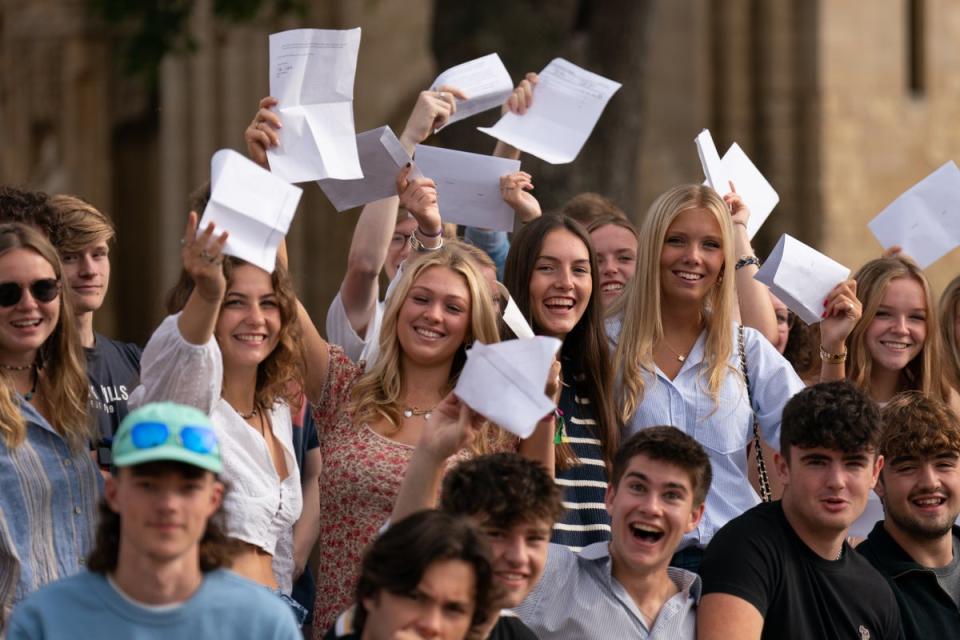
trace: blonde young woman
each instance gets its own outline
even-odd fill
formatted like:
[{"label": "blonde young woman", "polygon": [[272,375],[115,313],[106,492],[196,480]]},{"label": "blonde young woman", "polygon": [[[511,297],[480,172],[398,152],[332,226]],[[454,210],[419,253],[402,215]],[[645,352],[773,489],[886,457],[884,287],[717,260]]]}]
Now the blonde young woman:
[{"label": "blonde young woman", "polygon": [[[409,259],[386,304],[380,335],[380,355],[370,372],[348,359],[340,347],[326,343],[318,334],[307,329],[308,355],[307,392],[314,404],[324,463],[320,478],[322,518],[313,637],[319,639],[351,603],[362,551],[388,519],[408,463],[431,412],[455,384],[464,363],[466,346],[475,341],[490,343],[499,340],[493,298],[472,258],[458,246],[444,246]],[[478,439],[478,452],[497,447],[505,439],[491,426],[487,435]]]},{"label": "blonde young woman", "polygon": [[[697,529],[684,537],[674,563],[679,567],[697,570],[702,550],[721,526],[760,501],[748,482],[747,446],[751,439],[754,412],[766,443],[778,449],[781,409],[788,399],[804,387],[803,383],[769,341],[753,329],[743,328],[743,346],[749,371],[751,406],[740,370],[738,325],[733,321],[735,260],[733,224],[745,224],[749,212],[734,194],[724,199],[708,187],[682,184],[661,195],[652,205],[640,233],[637,274],[607,326],[616,339],[615,368],[621,375],[620,411],[628,434],[659,424],[672,424],[696,437],[710,455],[714,476],[703,519]],[[825,307],[823,349],[834,354],[842,349],[842,328],[855,322],[856,304],[849,282],[837,286]],[[842,377],[842,368],[824,364],[826,377]]]},{"label": "blonde young woman", "polygon": [[0,224],[0,423],[0,618],[0,637],[13,605],[40,586],[80,571],[85,555],[92,546],[102,479],[87,448],[95,432],[87,414],[88,387],[80,341],[71,305],[63,303],[63,272],[57,252],[39,232],[22,224]]},{"label": "blonde young woman", "polygon": [[191,213],[183,241],[181,280],[168,297],[168,316],[153,334],[143,353],[141,384],[130,397],[131,408],[156,400],[171,400],[199,408],[209,414],[218,431],[224,467],[223,478],[231,487],[225,502],[228,536],[239,543],[232,570],[280,594],[301,618],[307,613],[289,598],[294,568],[293,527],[302,512],[302,498],[299,473],[292,446],[291,402],[300,402],[294,390],[302,380],[303,351],[297,319],[297,301],[284,266],[279,263],[272,274],[242,260],[222,255],[227,233],[215,237],[213,225],[197,233],[197,213]]}]

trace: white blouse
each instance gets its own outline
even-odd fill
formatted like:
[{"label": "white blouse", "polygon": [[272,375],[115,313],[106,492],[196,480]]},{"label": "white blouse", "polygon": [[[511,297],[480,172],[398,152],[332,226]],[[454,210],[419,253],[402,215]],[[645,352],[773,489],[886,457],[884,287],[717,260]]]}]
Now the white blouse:
[{"label": "white blouse", "polygon": [[288,473],[287,477],[281,480],[275,468],[265,440],[221,396],[223,373],[222,355],[214,337],[206,345],[192,345],[180,334],[177,314],[166,318],[152,335],[142,354],[140,384],[131,395],[128,403],[131,409],[155,401],[172,401],[196,407],[209,414],[219,437],[223,469],[221,476],[227,486],[224,504],[228,536],[258,547],[274,556],[274,571],[281,589],[289,592],[293,571],[292,545],[278,545],[278,540],[289,535],[302,510],[302,498],[299,471],[292,447],[292,422],[289,407],[280,401],[269,412],[270,424],[274,438],[280,443]]}]

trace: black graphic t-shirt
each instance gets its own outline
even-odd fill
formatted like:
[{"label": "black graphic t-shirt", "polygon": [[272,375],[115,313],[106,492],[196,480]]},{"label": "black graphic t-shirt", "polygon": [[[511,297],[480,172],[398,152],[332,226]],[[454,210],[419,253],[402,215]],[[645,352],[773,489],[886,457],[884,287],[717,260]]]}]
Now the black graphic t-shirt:
[{"label": "black graphic t-shirt", "polygon": [[97,428],[101,438],[110,439],[117,430],[121,421],[128,414],[127,397],[139,383],[141,348],[134,344],[115,341],[95,333],[95,347],[84,350],[86,355],[88,376],[90,387],[90,411],[97,424]]}]

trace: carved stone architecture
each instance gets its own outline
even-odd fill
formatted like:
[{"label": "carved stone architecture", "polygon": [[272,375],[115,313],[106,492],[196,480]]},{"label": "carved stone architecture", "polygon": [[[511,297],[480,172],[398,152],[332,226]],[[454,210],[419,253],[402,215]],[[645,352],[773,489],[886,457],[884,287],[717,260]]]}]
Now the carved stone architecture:
[{"label": "carved stone architecture", "polygon": [[[702,180],[693,139],[701,127],[710,127],[721,151],[736,139],[779,190],[781,202],[756,243],[763,256],[782,231],[790,232],[854,269],[881,251],[864,224],[892,199],[946,160],[960,158],[960,5],[950,0],[873,0],[869,3],[821,0],[645,0],[646,56],[638,78],[643,90],[618,99],[637,101],[641,134],[627,143],[636,145],[636,177],[609,183],[624,207],[639,219],[655,195],[676,182]],[[198,46],[192,53],[167,56],[161,67],[156,91],[123,72],[115,32],[90,18],[85,0],[0,0],[0,118],[4,132],[0,156],[0,182],[83,196],[115,218],[121,240],[114,250],[114,284],[98,328],[122,338],[143,342],[162,315],[162,295],[176,278],[188,194],[209,179],[209,157],[220,147],[243,149],[242,133],[267,89],[267,34],[293,27],[364,28],[354,97],[357,131],[389,123],[398,133],[418,91],[427,87],[436,74],[434,10],[441,26],[446,3],[439,0],[329,0],[307,3],[310,15],[229,27],[212,19],[211,0],[197,0],[190,27]],[[289,238],[293,272],[306,305],[320,325],[344,269],[355,212],[336,215],[315,185],[308,185]],[[596,143],[586,148],[579,164],[555,168],[525,157],[524,167],[545,178],[536,193],[547,206],[556,206],[601,171],[616,172]],[[555,54],[581,62],[597,52],[573,35],[559,50],[525,57],[522,63],[538,70]],[[549,10],[551,20],[565,10],[570,26],[605,4],[558,0]],[[484,54],[496,39],[465,24],[448,37],[472,40],[473,48]],[[937,290],[958,271],[960,259],[954,253],[929,270]],[[509,13],[483,27],[518,30]],[[476,137],[467,150],[487,152],[493,141]],[[515,79],[527,70],[503,51]],[[617,21],[605,19],[603,29],[618,29]],[[610,140],[610,132],[598,130],[599,140]],[[612,103],[608,114],[624,108]]]}]

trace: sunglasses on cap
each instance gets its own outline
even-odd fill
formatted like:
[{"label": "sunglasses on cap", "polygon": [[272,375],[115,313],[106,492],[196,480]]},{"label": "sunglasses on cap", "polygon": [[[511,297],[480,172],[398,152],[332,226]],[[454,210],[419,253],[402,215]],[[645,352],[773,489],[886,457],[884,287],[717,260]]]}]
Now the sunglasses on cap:
[{"label": "sunglasses on cap", "polygon": [[[197,454],[210,454],[216,449],[218,440],[214,431],[207,427],[187,425],[180,428],[178,435],[179,444],[184,448]],[[134,447],[140,450],[154,448],[166,444],[170,439],[170,429],[165,423],[157,422],[142,422],[133,426],[131,430],[131,439]]]},{"label": "sunglasses on cap", "polygon": [[37,279],[25,286],[15,282],[8,282],[0,283],[0,307],[10,307],[19,303],[22,298],[24,288],[29,289],[31,295],[37,302],[48,303],[54,300],[60,294],[60,281],[55,278]]}]

